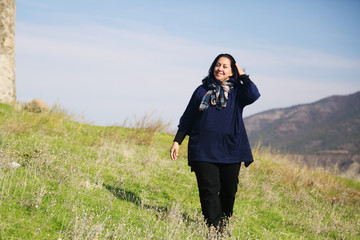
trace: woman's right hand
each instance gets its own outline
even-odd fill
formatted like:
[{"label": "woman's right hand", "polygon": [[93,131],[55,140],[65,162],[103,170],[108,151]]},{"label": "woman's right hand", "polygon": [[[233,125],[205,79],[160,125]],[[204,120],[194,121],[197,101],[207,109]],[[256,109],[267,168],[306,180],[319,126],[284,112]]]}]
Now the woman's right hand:
[{"label": "woman's right hand", "polygon": [[172,160],[176,160],[178,156],[179,150],[179,143],[177,142],[173,142],[173,144],[170,150],[170,156]]}]

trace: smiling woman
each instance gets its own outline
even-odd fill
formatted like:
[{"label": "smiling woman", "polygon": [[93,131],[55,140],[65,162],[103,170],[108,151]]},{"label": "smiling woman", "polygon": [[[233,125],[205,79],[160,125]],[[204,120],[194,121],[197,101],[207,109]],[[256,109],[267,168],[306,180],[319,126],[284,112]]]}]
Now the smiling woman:
[{"label": "smiling woman", "polygon": [[214,76],[216,80],[220,81],[220,82],[229,80],[233,73],[231,69],[231,63],[229,59],[225,57],[221,57],[217,62],[214,69]]},{"label": "smiling woman", "polygon": [[220,235],[225,234],[228,220],[232,215],[235,196],[237,190],[238,178],[241,162],[247,167],[253,162],[253,158],[246,133],[242,116],[243,108],[257,100],[260,96],[256,86],[236,63],[235,59],[229,54],[220,54],[214,60],[208,72],[208,76],[203,79],[203,84],[196,89],[185,111],[180,120],[179,127],[170,151],[171,159],[176,160],[178,156],[179,147],[186,135],[190,136],[188,148],[188,163],[196,174],[202,211],[209,227],[214,227]]}]

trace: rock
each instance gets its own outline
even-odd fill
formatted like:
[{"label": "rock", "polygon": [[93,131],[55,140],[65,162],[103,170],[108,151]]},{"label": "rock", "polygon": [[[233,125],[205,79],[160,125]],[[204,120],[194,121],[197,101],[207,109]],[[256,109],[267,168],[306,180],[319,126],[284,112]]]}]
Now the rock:
[{"label": "rock", "polygon": [[42,100],[40,99],[35,99],[25,104],[24,107],[25,110],[36,113],[40,113],[49,112],[50,110],[49,106]]},{"label": "rock", "polygon": [[19,163],[15,162],[11,162],[11,167],[16,168],[21,166]]}]

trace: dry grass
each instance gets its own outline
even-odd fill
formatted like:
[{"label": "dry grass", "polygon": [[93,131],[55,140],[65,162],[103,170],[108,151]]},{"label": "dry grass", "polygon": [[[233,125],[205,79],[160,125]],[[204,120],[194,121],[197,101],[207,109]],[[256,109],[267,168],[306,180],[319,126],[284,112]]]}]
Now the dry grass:
[{"label": "dry grass", "polygon": [[[168,152],[173,137],[157,132],[149,137],[152,140],[145,144],[143,140],[135,141],[129,138],[134,130],[116,127],[99,127],[68,121],[65,116],[27,115],[8,113],[8,117],[0,119],[5,124],[0,126],[2,140],[0,147],[0,239],[204,239],[207,235],[210,239],[215,236],[208,231],[202,218],[195,177],[186,164],[186,140],[182,146],[180,159],[174,162],[169,159]],[[280,155],[259,147],[254,150],[255,162],[248,168],[241,168],[239,189],[229,229],[232,236],[224,239],[360,239],[360,208],[360,190],[334,175],[320,169],[315,171],[294,163]],[[145,119],[133,124],[143,131],[147,126]],[[19,162],[21,167],[12,167],[11,162]],[[160,124],[155,124],[151,129],[161,129]]]},{"label": "dry grass", "polygon": [[[355,239],[360,236],[360,210],[353,207],[360,205],[360,191],[348,186],[336,176],[328,173],[323,169],[319,169],[313,170],[285,158],[281,155],[272,153],[269,149],[259,149],[255,152],[255,156],[258,160],[248,169],[242,169],[240,176],[240,195],[245,194],[248,201],[259,202],[262,198],[262,203],[248,214],[258,219],[265,218],[260,213],[262,209],[271,209],[274,218],[286,229],[291,225],[321,239],[335,238],[340,239],[346,239],[350,236]],[[255,189],[259,189],[259,191],[252,191]],[[309,238],[304,235],[304,239]]]},{"label": "dry grass", "polygon": [[341,153],[337,152],[333,153],[324,152],[326,153],[308,154],[288,154],[278,153],[281,157],[289,161],[297,163],[308,167],[308,169],[318,169],[317,171],[326,170],[327,173],[340,176],[358,181],[360,181],[360,154]]},{"label": "dry grass", "polygon": [[166,123],[159,117],[155,117],[155,112],[151,112],[143,115],[142,117],[138,118],[135,115],[129,123],[127,118],[121,126],[130,128],[129,131],[129,138],[133,143],[141,145],[151,145],[153,141],[156,132],[166,131],[170,124],[171,123]]}]

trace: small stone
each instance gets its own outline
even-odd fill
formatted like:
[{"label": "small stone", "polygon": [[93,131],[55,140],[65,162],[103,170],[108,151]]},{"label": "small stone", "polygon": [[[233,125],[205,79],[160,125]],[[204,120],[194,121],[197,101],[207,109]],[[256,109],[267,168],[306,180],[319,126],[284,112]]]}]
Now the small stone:
[{"label": "small stone", "polygon": [[11,162],[11,167],[12,167],[16,168],[21,166],[19,163],[15,162]]}]

